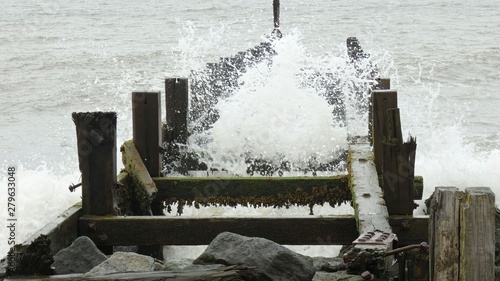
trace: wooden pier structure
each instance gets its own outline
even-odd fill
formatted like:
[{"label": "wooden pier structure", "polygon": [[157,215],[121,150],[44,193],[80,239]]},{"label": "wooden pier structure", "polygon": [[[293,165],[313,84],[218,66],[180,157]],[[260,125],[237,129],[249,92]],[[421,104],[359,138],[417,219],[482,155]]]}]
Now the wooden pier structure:
[{"label": "wooden pier structure", "polygon": [[[494,195],[489,188],[468,188],[463,193],[454,188],[437,188],[430,209],[430,216],[414,216],[415,200],[422,200],[423,178],[414,175],[416,139],[403,140],[396,90],[390,88],[390,80],[374,77],[371,85],[363,90],[370,91],[371,100],[368,135],[350,136],[347,163],[348,174],[343,176],[288,177],[170,177],[161,173],[163,158],[178,157],[179,145],[185,144],[188,136],[188,102],[189,80],[184,78],[169,78],[165,80],[166,120],[161,120],[161,92],[133,92],[131,96],[133,121],[133,139],[124,143],[120,148],[124,169],[117,173],[116,134],[116,112],[93,112],[73,113],[78,139],[77,143],[82,181],[82,202],[72,207],[32,237],[27,244],[43,233],[52,241],[51,248],[54,254],[71,243],[77,236],[87,236],[105,252],[111,252],[113,246],[140,246],[139,251],[162,259],[161,245],[207,245],[221,232],[228,231],[248,236],[262,237],[284,245],[353,245],[343,257],[349,272],[365,275],[368,281],[371,274],[380,280],[389,280],[388,274],[396,267],[398,280],[493,280],[494,260]],[[163,211],[178,202],[180,215],[183,205],[204,206],[215,205],[269,207],[284,207],[297,204],[307,206],[328,203],[332,206],[351,201],[355,211],[355,215],[294,217],[222,217],[194,218],[182,216],[165,217]],[[352,60],[365,59],[356,38],[349,38],[347,43]],[[406,248],[418,251],[404,252]]]}]

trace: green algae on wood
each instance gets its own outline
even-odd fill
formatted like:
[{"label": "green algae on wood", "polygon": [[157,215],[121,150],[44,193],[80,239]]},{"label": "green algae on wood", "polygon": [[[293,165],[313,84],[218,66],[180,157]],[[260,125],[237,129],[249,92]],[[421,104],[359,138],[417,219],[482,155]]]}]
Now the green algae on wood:
[{"label": "green algae on wood", "polygon": [[158,189],[157,200],[165,200],[168,205],[179,201],[183,204],[199,206],[215,206],[219,205],[228,206],[235,206],[239,205],[258,207],[287,207],[293,205],[311,206],[315,204],[322,205],[326,203],[335,206],[350,200],[350,194],[347,184],[347,176],[334,176],[330,177],[250,177],[216,178],[211,177],[197,178],[178,177],[174,178],[153,178]]},{"label": "green algae on wood", "polygon": [[127,180],[125,185],[132,190],[135,197],[142,212],[142,215],[150,215],[151,211],[150,204],[155,197],[158,190],[142,160],[132,140],[128,140],[119,148],[122,153],[122,160],[126,171],[128,175]]}]

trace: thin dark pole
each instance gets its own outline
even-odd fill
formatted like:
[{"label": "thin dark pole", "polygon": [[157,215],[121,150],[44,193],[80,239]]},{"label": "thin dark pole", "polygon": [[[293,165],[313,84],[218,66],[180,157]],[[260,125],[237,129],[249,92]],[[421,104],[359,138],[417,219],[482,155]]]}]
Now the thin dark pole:
[{"label": "thin dark pole", "polygon": [[279,21],[280,17],[280,1],[278,0],[273,0],[273,6],[274,24],[274,28],[272,34],[273,37],[277,38],[281,38],[282,36],[282,34],[280,30],[280,25]]}]

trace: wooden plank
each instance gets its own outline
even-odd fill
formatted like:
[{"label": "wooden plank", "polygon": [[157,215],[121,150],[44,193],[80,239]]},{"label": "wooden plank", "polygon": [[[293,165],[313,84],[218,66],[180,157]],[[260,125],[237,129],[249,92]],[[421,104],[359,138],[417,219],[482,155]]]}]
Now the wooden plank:
[{"label": "wooden plank", "polygon": [[472,188],[466,188],[465,195],[460,206],[460,280],[494,280],[495,252],[495,195],[490,188],[484,187],[476,187]]},{"label": "wooden plank", "polygon": [[165,81],[166,105],[166,121],[167,127],[165,140],[169,145],[173,145],[177,143],[182,144],[186,144],[188,135],[187,126],[188,107],[189,105],[189,93],[188,88],[189,84],[187,78],[167,78]]},{"label": "wooden plank", "polygon": [[155,197],[158,190],[142,160],[132,140],[128,140],[122,145],[120,149],[122,153],[122,160],[126,171],[131,179],[132,187],[135,191],[136,198],[139,202],[141,210],[145,214],[151,214],[150,207],[151,202]]},{"label": "wooden plank", "polygon": [[174,197],[179,199],[192,200],[198,197],[210,197],[223,196],[235,198],[244,197],[275,196],[279,194],[294,193],[299,189],[306,193],[311,194],[314,188],[326,187],[336,191],[340,200],[349,200],[350,196],[347,176],[332,176],[328,177],[226,177],[222,177],[216,178],[212,177],[194,178],[191,177],[153,178],[158,190],[156,198],[160,200]]},{"label": "wooden plank", "polygon": [[135,146],[141,157],[149,173],[153,177],[159,177],[162,169],[162,161],[160,155],[161,134],[160,133],[161,117],[160,92],[132,92],[132,99],[133,131],[133,138]]},{"label": "wooden plank", "polygon": [[71,115],[76,126],[79,163],[79,168],[82,174],[82,206],[84,214],[103,215],[114,214],[113,199],[112,189],[116,186],[116,112],[85,112],[77,113],[75,112]]},{"label": "wooden plank", "polygon": [[383,143],[383,170],[383,184],[384,198],[390,215],[409,215],[413,214],[414,204],[413,200],[414,196],[414,166],[416,146],[416,140],[412,137],[407,143],[403,143],[401,129],[399,108],[387,109],[386,129],[387,129],[385,140]]},{"label": "wooden plank", "polygon": [[352,216],[305,217],[249,218],[202,218],[164,217],[160,216],[144,217],[131,216],[127,217],[85,216],[80,219],[80,228],[81,234],[89,237],[98,245],[139,245],[143,244],[152,245],[207,245],[221,232],[228,231],[247,236],[267,238],[277,243],[287,245],[339,245],[350,244],[358,235],[355,221]]},{"label": "wooden plank", "polygon": [[383,142],[386,135],[387,127],[386,129],[387,109],[393,108],[397,108],[397,91],[393,90],[372,90],[372,104],[373,120],[372,139],[374,155],[374,159],[376,167],[377,174],[382,175],[383,150]]},{"label": "wooden plank", "polygon": [[4,279],[7,280],[13,281],[24,280],[57,280],[80,281],[92,280],[99,281],[132,280],[159,281],[163,280],[178,281],[198,281],[202,280],[207,281],[232,281],[255,280],[260,280],[262,277],[254,267],[250,267],[243,265],[232,265],[214,269],[186,271],[165,271],[143,272],[129,272],[108,274],[101,276],[94,276],[90,277],[83,274],[54,275],[50,276],[15,276]]},{"label": "wooden plank", "polygon": [[352,199],[358,226],[359,234],[363,233],[378,230],[391,233],[391,228],[388,221],[389,215],[383,197],[383,193],[378,183],[378,177],[373,160],[373,155],[368,138],[364,137],[351,140],[348,159],[348,170],[350,177],[349,183],[352,194]]},{"label": "wooden plank", "polygon": [[[459,213],[461,193],[454,187],[436,187],[434,195],[431,202],[429,222],[429,240],[430,250],[429,254],[430,262],[430,280],[438,281],[443,280],[455,281],[459,280],[459,247],[460,243],[459,232]],[[468,279],[471,280],[494,280],[492,279]]]}]

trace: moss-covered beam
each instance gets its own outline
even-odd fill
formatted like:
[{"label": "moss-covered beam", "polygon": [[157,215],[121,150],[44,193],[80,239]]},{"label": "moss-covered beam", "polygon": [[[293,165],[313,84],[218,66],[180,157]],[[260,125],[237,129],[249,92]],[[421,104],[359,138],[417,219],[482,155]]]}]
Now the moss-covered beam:
[{"label": "moss-covered beam", "polygon": [[185,201],[189,204],[193,202],[203,205],[217,205],[215,204],[234,206],[238,204],[258,206],[276,206],[280,207],[292,204],[307,205],[329,203],[333,206],[350,200],[350,192],[348,188],[348,176],[333,176],[331,177],[243,177],[221,178],[208,177],[200,178],[177,177],[171,178],[152,178],[158,189],[157,200],[165,200],[166,202]]},{"label": "moss-covered beam", "polygon": [[132,189],[139,204],[145,215],[146,214],[150,213],[150,204],[155,197],[158,190],[139,154],[132,140],[128,140],[119,148],[122,153],[122,160],[129,179],[127,183],[127,187]]}]

